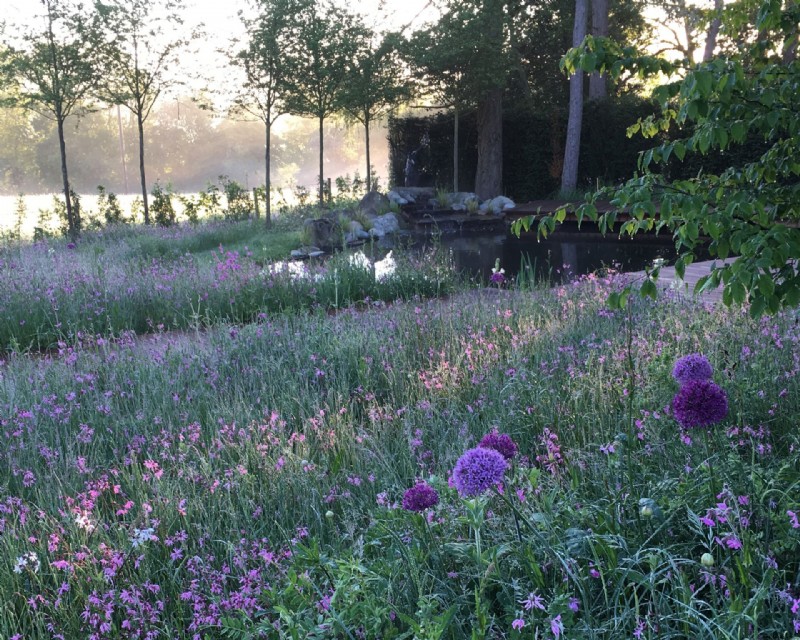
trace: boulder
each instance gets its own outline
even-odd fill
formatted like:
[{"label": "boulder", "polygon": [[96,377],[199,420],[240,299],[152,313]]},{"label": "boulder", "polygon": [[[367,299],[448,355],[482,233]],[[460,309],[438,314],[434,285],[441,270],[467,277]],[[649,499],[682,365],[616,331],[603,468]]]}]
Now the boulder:
[{"label": "boulder", "polygon": [[490,213],[500,217],[504,211],[516,207],[515,203],[510,199],[504,196],[498,196],[481,204],[480,210],[485,213]]},{"label": "boulder", "polygon": [[377,191],[372,190],[363,197],[358,205],[358,209],[363,213],[367,215],[376,215],[387,210],[391,199]]},{"label": "boulder", "polygon": [[391,190],[387,195],[388,200],[392,203],[402,206],[403,205],[409,204],[409,202],[414,202],[414,199],[410,200],[400,195],[396,190]]},{"label": "boulder", "polygon": [[304,221],[304,232],[309,243],[318,247],[327,247],[336,246],[341,243],[342,231],[338,221],[327,217],[308,220]]},{"label": "boulder", "polygon": [[322,250],[315,246],[303,246],[298,249],[292,250],[290,253],[291,258],[296,259],[305,259],[311,257],[317,257],[324,254]]},{"label": "boulder", "polygon": [[345,242],[349,244],[370,238],[370,234],[364,230],[364,228],[361,223],[355,220],[351,220],[348,225],[345,236]]},{"label": "boulder", "polygon": [[[475,193],[469,192],[457,192],[448,194],[448,199],[455,210],[465,210],[469,201],[479,201],[478,197]],[[459,209],[455,209],[458,205]]]},{"label": "boulder", "polygon": [[372,237],[380,238],[388,234],[396,233],[400,229],[398,220],[394,213],[389,212],[381,216],[377,216],[372,222],[373,225],[369,232]]}]

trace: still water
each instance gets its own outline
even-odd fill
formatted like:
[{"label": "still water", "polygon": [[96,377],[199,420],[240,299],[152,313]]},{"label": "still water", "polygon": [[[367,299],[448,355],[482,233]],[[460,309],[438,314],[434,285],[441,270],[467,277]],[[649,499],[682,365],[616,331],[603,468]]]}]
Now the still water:
[{"label": "still water", "polygon": [[488,282],[497,259],[508,277],[515,277],[524,265],[530,265],[537,278],[557,282],[566,281],[576,276],[611,268],[621,271],[638,271],[651,266],[658,258],[672,264],[678,255],[670,234],[642,234],[632,238],[609,234],[604,236],[597,232],[578,231],[576,227],[565,225],[559,231],[538,242],[534,236],[518,238],[510,234],[501,233],[489,235],[444,235],[435,240],[429,238],[412,240],[411,246],[420,249],[428,248],[435,242],[450,254],[457,269],[476,279]]}]

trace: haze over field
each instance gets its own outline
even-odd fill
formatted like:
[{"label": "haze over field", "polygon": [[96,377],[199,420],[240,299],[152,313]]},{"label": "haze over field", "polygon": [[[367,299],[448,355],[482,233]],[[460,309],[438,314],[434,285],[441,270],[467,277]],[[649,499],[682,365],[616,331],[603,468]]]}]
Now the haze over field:
[{"label": "haze over field", "polygon": [[[232,72],[221,50],[244,32],[237,12],[247,10],[246,1],[222,3],[205,0],[190,0],[184,13],[186,26],[204,24],[202,44],[192,55],[184,56],[173,73],[181,82],[158,100],[145,131],[148,179],[179,191],[197,191],[223,174],[250,187],[264,183],[264,135],[261,123],[227,120],[224,87],[230,87]],[[94,193],[99,184],[118,193],[138,192],[136,123],[130,111],[104,107],[80,120],[68,121],[65,132],[70,166],[70,180],[78,193]],[[62,190],[55,125],[42,117],[16,110],[0,109],[0,141],[7,153],[0,152],[0,194],[11,196],[21,193],[54,193]],[[284,115],[276,122],[272,147],[274,187],[292,190],[299,184],[313,188],[318,171],[315,161],[318,147],[314,121]],[[332,177],[365,173],[363,128],[332,118],[325,128],[325,176]],[[375,29],[397,28],[430,15],[426,0],[388,1],[365,0],[355,7]],[[5,0],[2,15],[8,25],[34,24],[41,9],[40,3],[23,0]],[[387,173],[387,147],[384,127],[376,126],[371,139],[371,163],[385,184]],[[213,112],[199,109],[195,97],[216,106]],[[0,226],[8,222],[9,207],[0,207]]]}]

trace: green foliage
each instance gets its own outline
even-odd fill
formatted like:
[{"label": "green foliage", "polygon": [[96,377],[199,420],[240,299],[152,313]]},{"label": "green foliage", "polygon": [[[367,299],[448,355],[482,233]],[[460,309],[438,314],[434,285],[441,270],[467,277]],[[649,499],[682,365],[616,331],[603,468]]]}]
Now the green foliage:
[{"label": "green foliage", "polygon": [[153,214],[153,221],[158,225],[164,227],[173,226],[176,222],[176,214],[172,202],[172,191],[168,185],[165,190],[158,181],[153,186],[151,193],[153,198],[150,208]]},{"label": "green foliage", "polygon": [[1,40],[0,77],[12,86],[4,102],[42,115],[55,121],[57,125],[63,189],[65,198],[67,232],[74,239],[80,233],[80,212],[74,212],[69,196],[70,191],[64,134],[64,121],[71,116],[79,116],[89,111],[89,101],[99,77],[98,57],[103,48],[103,41],[98,32],[87,26],[88,19],[83,5],[66,0],[42,0],[44,16],[37,16],[37,23],[45,25],[42,29],[28,28],[15,32],[15,37]]},{"label": "green foliage", "polygon": [[301,10],[293,16],[293,24],[297,32],[297,37],[284,55],[286,85],[284,94],[287,110],[293,114],[317,119],[319,126],[320,144],[319,155],[319,204],[323,207],[325,200],[325,186],[323,162],[324,153],[322,133],[324,120],[341,109],[344,88],[353,59],[369,35],[360,17],[326,0],[325,2],[305,2]]},{"label": "green foliage", "polygon": [[[678,125],[683,133],[642,153],[639,165],[642,174],[630,180],[620,189],[609,189],[596,195],[611,197],[616,210],[600,216],[591,201],[579,210],[579,216],[598,221],[603,232],[614,229],[618,211],[625,210],[633,217],[621,230],[632,235],[642,230],[667,229],[672,233],[681,256],[676,266],[680,271],[693,261],[697,249],[708,239],[708,250],[712,257],[731,261],[718,266],[697,284],[698,292],[722,286],[725,304],[749,302],[750,314],[757,316],[800,303],[800,167],[800,124],[795,116],[794,100],[800,80],[800,66],[793,56],[782,57],[767,42],[786,43],[797,37],[798,8],[794,5],[784,8],[776,2],[761,2],[754,24],[747,3],[739,1],[727,6],[723,14],[723,31],[733,34],[756,29],[762,36],[737,55],[717,58],[688,69],[685,76],[655,88],[654,97],[661,105],[661,115],[641,119],[629,130],[652,139]],[[609,72],[615,78],[626,71],[642,75],[677,72],[676,64],[637,53],[607,40],[588,37],[581,47],[569,52],[562,63],[568,73],[576,68]],[[766,149],[756,156],[727,156],[730,164],[717,173],[701,172],[687,179],[669,180],[669,162],[683,162],[686,156],[706,156],[712,149],[722,153],[753,138],[763,140]]]},{"label": "green foliage", "polygon": [[108,191],[101,185],[97,186],[98,196],[98,206],[99,212],[103,219],[106,225],[123,224],[127,222],[122,210],[117,196],[112,192]]},{"label": "green foliage", "polygon": [[226,219],[237,221],[249,218],[254,211],[254,206],[249,189],[225,175],[219,177],[220,184],[222,185],[222,192],[225,197],[227,205],[224,214]]},{"label": "green foliage", "polygon": [[25,202],[24,194],[19,194],[16,201],[14,216],[14,225],[13,229],[14,239],[19,242],[22,238],[22,228],[24,221],[27,217],[28,214]]}]

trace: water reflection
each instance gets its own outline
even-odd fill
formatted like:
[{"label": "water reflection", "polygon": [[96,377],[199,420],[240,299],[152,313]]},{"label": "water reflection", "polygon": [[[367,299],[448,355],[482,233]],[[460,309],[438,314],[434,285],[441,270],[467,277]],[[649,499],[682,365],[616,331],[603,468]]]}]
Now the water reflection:
[{"label": "water reflection", "polygon": [[537,278],[559,282],[609,267],[623,271],[639,271],[660,259],[671,265],[678,256],[670,235],[642,235],[631,238],[570,230],[558,232],[541,241],[531,237],[518,238],[509,234],[479,235],[445,235],[435,240],[430,238],[413,240],[411,246],[422,249],[437,243],[452,256],[456,268],[470,276],[488,282],[497,259],[510,278],[516,276],[523,264],[533,272]]}]

